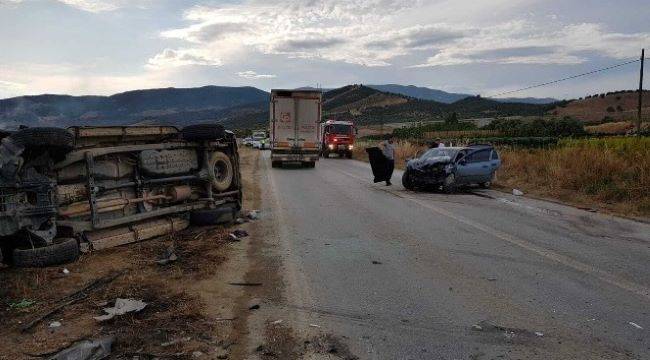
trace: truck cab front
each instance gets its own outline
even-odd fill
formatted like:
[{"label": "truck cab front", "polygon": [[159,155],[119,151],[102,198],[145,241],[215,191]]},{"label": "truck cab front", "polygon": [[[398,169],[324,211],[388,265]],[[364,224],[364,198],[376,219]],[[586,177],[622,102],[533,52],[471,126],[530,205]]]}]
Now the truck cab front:
[{"label": "truck cab front", "polygon": [[350,158],[352,157],[352,150],[354,149],[355,135],[355,128],[353,122],[341,121],[334,121],[330,120],[323,123],[322,142],[322,152],[323,157],[329,157],[329,154],[335,153],[342,157],[344,156]]}]

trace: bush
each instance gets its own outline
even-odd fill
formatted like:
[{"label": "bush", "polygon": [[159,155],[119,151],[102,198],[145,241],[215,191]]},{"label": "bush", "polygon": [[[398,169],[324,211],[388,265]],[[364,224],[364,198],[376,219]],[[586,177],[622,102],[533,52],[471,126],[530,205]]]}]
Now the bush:
[{"label": "bush", "polygon": [[580,121],[570,117],[548,120],[540,119],[536,119],[531,122],[527,122],[517,119],[497,119],[483,129],[496,130],[508,135],[518,137],[558,137],[581,136],[586,134],[583,124]]}]

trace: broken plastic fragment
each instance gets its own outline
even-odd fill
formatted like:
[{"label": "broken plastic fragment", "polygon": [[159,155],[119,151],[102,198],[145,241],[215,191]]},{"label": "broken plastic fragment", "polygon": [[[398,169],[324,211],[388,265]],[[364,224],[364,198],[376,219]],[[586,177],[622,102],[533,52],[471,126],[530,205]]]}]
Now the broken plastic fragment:
[{"label": "broken plastic fragment", "polygon": [[638,329],[642,329],[644,328],[639,325],[633,322],[629,322],[629,324]]},{"label": "broken plastic fragment", "polygon": [[113,317],[123,315],[130,312],[138,312],[146,307],[147,303],[139,300],[117,298],[114,307],[104,308],[103,310],[108,314],[104,315],[95,317],[94,318],[99,321],[104,321],[112,319]]},{"label": "broken plastic fragment", "polygon": [[512,194],[516,196],[521,196],[525,194],[520,190],[516,189],[513,189],[512,192]]},{"label": "broken plastic fragment", "polygon": [[115,337],[109,336],[93,340],[86,340],[80,341],[48,358],[48,360],[100,360],[109,357],[111,353],[111,348]]}]

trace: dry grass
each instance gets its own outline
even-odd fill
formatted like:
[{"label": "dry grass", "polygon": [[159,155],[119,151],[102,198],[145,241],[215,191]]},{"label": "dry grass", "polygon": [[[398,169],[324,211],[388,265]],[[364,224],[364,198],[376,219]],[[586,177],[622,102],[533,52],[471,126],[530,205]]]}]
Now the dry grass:
[{"label": "dry grass", "polygon": [[508,187],[515,187],[534,194],[556,198],[575,204],[605,209],[627,215],[650,216],[650,138],[612,138],[586,140],[564,141],[555,149],[515,150],[501,150],[503,165],[499,172],[498,184]]},{"label": "dry grass", "polygon": [[[554,198],[574,205],[600,209],[624,215],[650,217],[650,138],[626,138],[611,138],[561,141],[557,147],[549,149],[500,149],[502,160],[502,166],[498,173],[496,185],[505,189],[517,188],[527,193],[549,198]],[[406,160],[425,147],[403,141],[396,144],[396,167],[403,168]],[[354,158],[367,162],[366,146],[377,146],[377,143],[359,143],[354,152]]]},{"label": "dry grass", "polygon": [[[585,127],[585,130],[590,133],[597,134],[609,134],[613,135],[618,134],[625,134],[635,129],[635,124],[627,120],[622,122],[617,122],[607,123]],[[650,122],[645,122],[641,124],[643,129],[650,129]]]}]

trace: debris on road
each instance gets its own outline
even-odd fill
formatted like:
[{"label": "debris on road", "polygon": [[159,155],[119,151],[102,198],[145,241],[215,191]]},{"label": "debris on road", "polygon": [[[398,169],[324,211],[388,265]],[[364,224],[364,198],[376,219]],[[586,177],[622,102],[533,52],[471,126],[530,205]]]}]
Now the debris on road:
[{"label": "debris on road", "polygon": [[252,299],[249,303],[248,309],[251,310],[255,310],[260,308],[260,300],[258,299]]},{"label": "debris on road", "polygon": [[644,328],[639,325],[633,322],[629,322],[630,325],[638,329],[642,329]]},{"label": "debris on road", "polygon": [[168,347],[182,342],[186,342],[191,340],[191,337],[184,337],[182,338],[174,339],[170,341],[165,342],[160,344],[161,347]]},{"label": "debris on road", "polygon": [[240,225],[245,223],[248,221],[244,218],[238,217],[240,218],[236,218],[235,223],[236,224]]},{"label": "debris on road", "polygon": [[230,282],[229,285],[238,286],[259,286],[263,285],[263,283],[255,282]]},{"label": "debris on road", "polygon": [[71,272],[66,268],[64,268],[62,271],[63,274],[67,275]]},{"label": "debris on road", "polygon": [[249,211],[247,215],[246,215],[248,219],[252,220],[256,220],[260,218],[259,217],[260,210],[253,210]]},{"label": "debris on road", "polygon": [[524,194],[521,190],[515,189],[513,189],[512,192],[513,195],[518,196],[523,196]]},{"label": "debris on road", "polygon": [[147,306],[147,303],[139,300],[116,298],[114,307],[110,307],[102,309],[108,314],[104,315],[95,317],[93,318],[101,322],[112,319],[113,317],[123,315],[130,312],[139,312]]},{"label": "debris on road", "polygon": [[49,328],[57,328],[62,326],[61,322],[57,321],[54,321],[49,324]]},{"label": "debris on road", "polygon": [[315,324],[309,324],[310,327],[319,328],[322,326]]},{"label": "debris on road", "polygon": [[249,236],[248,232],[244,230],[240,229],[236,229],[231,233],[229,235],[230,240],[233,241],[240,241],[240,239],[245,237]]},{"label": "debris on road", "polygon": [[283,320],[279,319],[281,320],[278,320],[271,322],[271,324],[276,325],[277,325],[283,322]]},{"label": "debris on road", "polygon": [[374,260],[373,259],[372,264],[379,265],[377,264],[382,264],[382,262]]},{"label": "debris on road", "polygon": [[541,332],[535,332],[534,334],[538,336],[538,337],[542,337],[545,335]]},{"label": "debris on road", "polygon": [[109,357],[111,353],[111,348],[115,338],[111,336],[107,336],[96,340],[86,340],[80,341],[50,357],[48,360],[100,360]]},{"label": "debris on road", "polygon": [[162,265],[166,265],[177,260],[178,260],[178,258],[173,248],[169,247],[160,259],[156,261],[157,264]]},{"label": "debris on road", "polygon": [[473,326],[472,324],[472,330],[478,331],[482,331],[483,329],[483,327],[482,326],[478,324],[474,324]]}]

